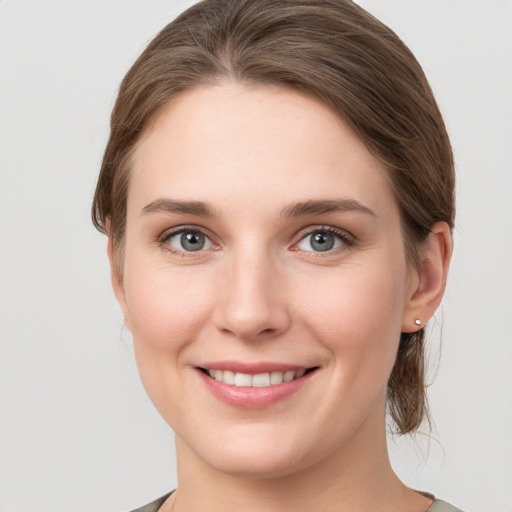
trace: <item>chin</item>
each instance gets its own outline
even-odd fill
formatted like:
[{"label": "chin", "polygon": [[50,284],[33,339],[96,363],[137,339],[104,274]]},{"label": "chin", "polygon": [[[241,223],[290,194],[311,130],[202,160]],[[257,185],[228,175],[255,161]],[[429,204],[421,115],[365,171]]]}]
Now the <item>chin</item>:
[{"label": "chin", "polygon": [[222,473],[240,477],[256,479],[271,479],[286,476],[301,470],[306,466],[295,454],[281,453],[263,451],[256,449],[242,453],[232,453],[230,449],[220,457],[211,461],[211,465],[216,469]]},{"label": "chin", "polygon": [[260,479],[281,477],[295,472],[307,466],[307,457],[304,443],[296,436],[284,433],[281,428],[259,425],[254,428],[247,428],[249,425],[243,425],[236,434],[233,429],[218,437],[215,443],[210,442],[206,445],[190,447],[200,459],[209,466],[225,474],[242,477]]}]

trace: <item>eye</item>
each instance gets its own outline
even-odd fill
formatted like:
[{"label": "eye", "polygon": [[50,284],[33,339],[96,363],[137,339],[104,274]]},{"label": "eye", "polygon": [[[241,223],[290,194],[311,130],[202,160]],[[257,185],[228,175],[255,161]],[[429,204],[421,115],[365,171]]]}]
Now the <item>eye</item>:
[{"label": "eye", "polygon": [[303,251],[318,252],[325,252],[335,250],[345,245],[350,245],[350,241],[347,236],[343,233],[333,229],[333,228],[319,229],[309,233],[301,239],[297,245],[298,249]]},{"label": "eye", "polygon": [[195,252],[203,250],[210,249],[214,246],[213,242],[203,233],[200,231],[192,229],[182,229],[182,230],[168,234],[164,240],[164,242],[169,246],[176,251],[183,252]]}]

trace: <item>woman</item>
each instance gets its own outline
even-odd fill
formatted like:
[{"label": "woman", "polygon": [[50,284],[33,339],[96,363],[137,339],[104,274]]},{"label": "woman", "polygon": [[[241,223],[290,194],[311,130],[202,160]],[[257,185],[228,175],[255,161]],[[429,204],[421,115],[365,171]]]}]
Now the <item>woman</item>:
[{"label": "woman", "polygon": [[93,205],[94,224],[107,235],[114,290],[133,338],[139,372],[151,400],[175,432],[179,483],[177,491],[139,510],[181,511],[286,510],[432,512],[456,510],[446,503],[404,486],[390,467],[386,445],[386,410],[401,434],[414,432],[426,417],[423,347],[425,326],[442,299],[449,264],[454,213],[452,154],[443,121],[419,64],[395,34],[355,4],[342,0],[207,0],[189,8],[152,41],[124,78],[112,116],[111,129]]}]

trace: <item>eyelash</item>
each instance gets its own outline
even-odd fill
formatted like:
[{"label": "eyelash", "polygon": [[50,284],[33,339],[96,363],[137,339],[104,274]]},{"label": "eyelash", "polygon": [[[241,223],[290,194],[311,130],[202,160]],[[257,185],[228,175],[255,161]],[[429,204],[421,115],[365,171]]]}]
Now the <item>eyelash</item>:
[{"label": "eyelash", "polygon": [[201,249],[197,251],[188,251],[175,249],[168,242],[175,236],[185,233],[197,233],[203,235],[210,243],[214,247],[218,247],[212,240],[211,236],[205,232],[204,228],[200,228],[195,226],[183,226],[179,228],[165,233],[157,238],[158,244],[165,250],[172,254],[172,255],[184,258],[191,257],[196,257],[200,254],[204,254],[205,250]]},{"label": "eyelash", "polygon": [[[310,237],[316,233],[328,234],[332,234],[342,243],[342,247],[335,248],[334,250],[320,251],[302,251],[310,253],[316,257],[324,257],[347,250],[355,245],[355,238],[348,232],[332,226],[320,226],[316,227],[309,227],[304,229],[298,233],[299,241],[294,243],[290,250],[295,251],[301,251],[297,246],[308,237]],[[190,257],[196,257],[200,254],[204,253],[206,249],[202,249],[195,251],[178,250],[172,247],[168,242],[174,237],[187,232],[194,233],[198,233],[204,236],[215,249],[219,246],[213,242],[211,236],[202,228],[194,226],[184,226],[170,232],[166,232],[157,238],[158,243],[165,250],[172,254],[183,258]]]},{"label": "eyelash", "polygon": [[331,250],[330,249],[324,252],[320,251],[303,251],[306,252],[311,253],[310,256],[317,257],[328,257],[345,251],[355,245],[356,241],[354,236],[346,231],[340,229],[332,226],[325,226],[310,227],[306,228],[299,233],[300,240],[293,245],[292,250],[301,251],[296,246],[309,237],[317,233],[328,234],[334,235],[342,244],[342,246]]}]

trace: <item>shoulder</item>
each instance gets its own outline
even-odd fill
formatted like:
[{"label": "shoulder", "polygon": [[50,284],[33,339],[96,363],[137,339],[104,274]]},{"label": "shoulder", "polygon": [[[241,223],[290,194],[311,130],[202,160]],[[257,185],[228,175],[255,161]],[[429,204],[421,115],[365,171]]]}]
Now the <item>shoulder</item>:
[{"label": "shoulder", "polygon": [[169,493],[148,504],[142,507],[135,509],[130,512],[157,512],[161,506],[162,506],[165,501],[172,493],[172,492]]},{"label": "shoulder", "polygon": [[[162,506],[165,501],[172,493],[171,492],[142,507],[135,509],[130,512],[158,512],[159,508]],[[436,499],[429,508],[426,512],[462,512],[461,510],[441,500]]]},{"label": "shoulder", "polygon": [[432,504],[427,511],[428,512],[462,512],[461,510],[441,500],[436,499]]}]

